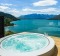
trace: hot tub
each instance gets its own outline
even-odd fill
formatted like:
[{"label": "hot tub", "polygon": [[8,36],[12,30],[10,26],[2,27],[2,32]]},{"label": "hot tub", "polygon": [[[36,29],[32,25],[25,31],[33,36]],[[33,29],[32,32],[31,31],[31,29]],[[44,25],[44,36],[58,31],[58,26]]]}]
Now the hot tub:
[{"label": "hot tub", "polygon": [[41,34],[37,33],[17,33],[19,34],[15,34],[7,36],[1,39],[0,40],[0,55],[3,56],[52,56],[54,52],[54,48],[55,44],[53,39],[46,35]]}]

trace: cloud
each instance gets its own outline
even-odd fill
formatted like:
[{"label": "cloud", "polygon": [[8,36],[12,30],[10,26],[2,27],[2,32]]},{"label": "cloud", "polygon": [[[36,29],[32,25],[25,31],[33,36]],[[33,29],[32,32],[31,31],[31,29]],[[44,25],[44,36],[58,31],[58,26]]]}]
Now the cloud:
[{"label": "cloud", "polygon": [[12,12],[18,13],[19,11],[16,9],[12,9],[12,10],[9,11]]},{"label": "cloud", "polygon": [[58,14],[60,11],[58,8],[57,8],[49,7],[51,8],[39,9],[41,10],[35,9],[37,10],[29,8],[22,9],[22,11],[27,12],[31,12],[29,13],[33,12],[31,13],[37,13],[48,14]]},{"label": "cloud", "polygon": [[0,6],[18,6],[16,4],[4,3],[0,3]]},{"label": "cloud", "polygon": [[36,11],[45,12],[49,12],[56,11],[56,8],[49,8],[37,10],[28,8],[22,9],[24,11]]},{"label": "cloud", "polygon": [[23,10],[13,9],[9,11],[9,13],[17,17],[21,15],[24,15],[34,13],[30,10],[22,9]]},{"label": "cloud", "polygon": [[15,16],[16,16],[20,15],[20,11],[14,8],[11,8],[8,6],[3,5],[5,6],[1,5],[0,5],[0,11],[11,14]]},{"label": "cloud", "polygon": [[22,11],[32,11],[34,10],[29,8],[26,8],[22,9]]},{"label": "cloud", "polygon": [[59,14],[60,10],[60,9],[51,7],[50,8],[38,9],[27,8],[21,9],[10,8],[9,6],[0,6],[0,11],[11,14],[17,17],[21,15],[31,14],[34,13],[47,14]]},{"label": "cloud", "polygon": [[10,7],[5,6],[0,6],[0,11],[4,11],[11,8],[8,8]]},{"label": "cloud", "polygon": [[0,5],[5,6],[12,6],[14,4],[2,3]]},{"label": "cloud", "polygon": [[17,9],[13,9],[8,6],[0,6],[0,11],[11,14],[15,16],[16,16],[20,13]]},{"label": "cloud", "polygon": [[56,8],[48,8],[40,10],[42,12],[56,12],[57,11]]},{"label": "cloud", "polygon": [[34,2],[33,5],[36,6],[48,6],[55,5],[59,2],[55,0],[40,0],[42,1]]},{"label": "cloud", "polygon": [[20,10],[14,9],[11,10],[7,12],[15,16],[19,16],[20,14]]}]

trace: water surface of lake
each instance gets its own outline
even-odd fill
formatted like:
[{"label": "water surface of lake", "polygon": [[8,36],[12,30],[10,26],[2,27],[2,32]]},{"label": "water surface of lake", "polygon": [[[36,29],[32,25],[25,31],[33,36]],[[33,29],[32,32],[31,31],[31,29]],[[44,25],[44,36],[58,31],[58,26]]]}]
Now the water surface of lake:
[{"label": "water surface of lake", "polygon": [[8,31],[9,30],[17,33],[22,32],[33,32],[42,33],[46,33],[50,35],[59,36],[60,36],[60,20],[20,20],[16,21],[10,22],[15,24],[16,25],[12,26],[5,27],[5,31]]}]

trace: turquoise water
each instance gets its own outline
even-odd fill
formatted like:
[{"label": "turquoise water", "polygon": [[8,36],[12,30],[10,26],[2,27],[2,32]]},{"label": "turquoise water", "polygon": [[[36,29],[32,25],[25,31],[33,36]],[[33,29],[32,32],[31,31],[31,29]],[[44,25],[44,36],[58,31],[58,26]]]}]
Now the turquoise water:
[{"label": "turquoise water", "polygon": [[10,22],[16,24],[14,26],[10,26],[5,28],[6,31],[9,30],[17,33],[22,32],[31,32],[42,33],[46,33],[50,35],[59,36],[60,36],[60,20],[20,20],[16,21]]},{"label": "turquoise water", "polygon": [[18,34],[15,36],[14,35],[10,36],[4,40],[3,40],[1,44],[3,49],[8,50],[13,50],[23,52],[28,52],[37,50],[41,49],[40,50],[45,47],[49,44],[49,42],[47,38],[44,38],[47,36],[43,36],[36,33],[29,33],[25,34],[20,34],[22,35]]}]

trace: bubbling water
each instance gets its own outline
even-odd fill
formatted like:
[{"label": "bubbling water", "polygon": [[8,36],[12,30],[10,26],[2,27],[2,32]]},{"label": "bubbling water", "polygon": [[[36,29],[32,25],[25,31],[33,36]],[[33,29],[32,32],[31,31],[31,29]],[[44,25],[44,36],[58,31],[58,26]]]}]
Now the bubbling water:
[{"label": "bubbling water", "polygon": [[42,49],[43,48],[47,46],[49,41],[47,40],[49,39],[45,38],[47,37],[41,34],[35,33],[28,33],[26,34],[19,34],[10,36],[2,41],[1,45],[4,50],[13,50],[21,52],[29,52]]}]

